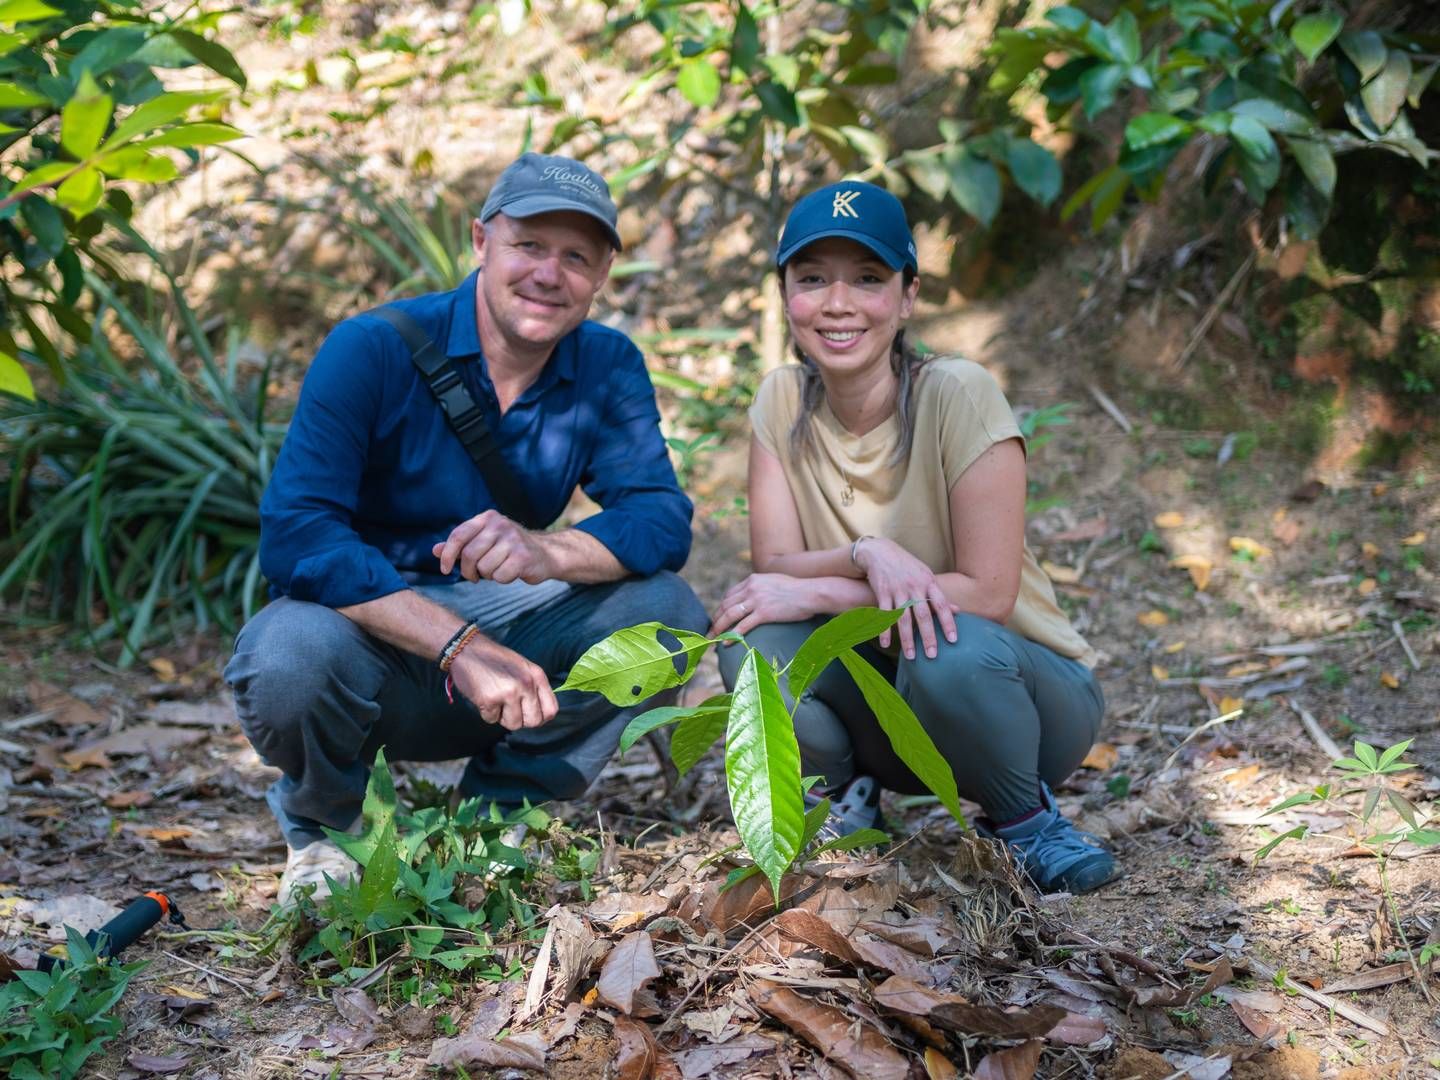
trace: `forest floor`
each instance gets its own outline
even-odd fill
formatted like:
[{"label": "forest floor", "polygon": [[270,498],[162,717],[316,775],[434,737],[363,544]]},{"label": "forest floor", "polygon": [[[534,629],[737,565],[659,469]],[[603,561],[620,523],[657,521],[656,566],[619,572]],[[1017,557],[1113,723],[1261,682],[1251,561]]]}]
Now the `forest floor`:
[{"label": "forest floor", "polygon": [[[533,931],[501,949],[520,979],[462,984],[432,1000],[409,1002],[380,974],[356,996],[295,963],[292,950],[257,958],[220,935],[154,930],[125,957],[147,960],[124,998],[125,1030],[86,1073],[98,1077],[403,1077],[428,1075],[453,1034],[472,1039],[468,1075],[573,1077],[1094,1076],[1116,1079],[1440,1076],[1440,978],[1411,971],[1395,921],[1415,948],[1440,941],[1440,854],[1402,846],[1387,865],[1393,906],[1385,905],[1379,870],[1338,807],[1299,806],[1263,817],[1282,798],[1342,779],[1329,762],[1358,739],[1382,748],[1410,738],[1413,769],[1388,779],[1423,814],[1440,814],[1440,472],[1343,468],[1317,476],[1313,457],[1295,451],[1283,406],[1256,404],[1245,428],[1215,402],[1216,422],[1176,424],[1171,396],[1246,392],[1242,341],[1196,359],[1229,374],[1207,388],[1159,357],[1167,333],[1187,334],[1194,314],[1162,312],[1144,331],[1088,301],[1106,265],[1099,249],[1072,252],[999,300],[932,295],[915,327],[931,348],[960,350],[994,370],[1019,413],[1070,401],[1070,421],[1032,454],[1030,539],[1080,629],[1105,656],[1098,671],[1108,704],[1100,745],[1058,793],[1062,810],[1115,847],[1124,876],[1088,897],[1037,896],[934,806],[885,796],[889,852],[811,866],[787,884],[780,916],[754,889],[717,894],[729,866],[708,857],[731,843],[722,762],[713,754],[674,785],[645,742],[612,764],[586,799],[554,809],[599,854],[584,890],[537,856]],[[172,641],[126,671],[74,642],[66,626],[6,625],[0,638],[0,949],[22,960],[55,939],[62,922],[89,929],[146,889],[170,892],[196,929],[262,930],[286,852],[262,800],[272,776],[239,732],[220,677],[229,645],[212,632]],[[682,286],[666,307],[660,274],[622,286],[608,300],[621,323],[639,334],[697,325],[704,311],[753,309],[754,285],[716,274],[725,228],[643,222],[644,255],[671,263]],[[721,419],[719,447],[695,465],[696,544],[686,575],[709,607],[746,569],[743,414]],[[211,252],[196,274],[275,314],[297,298],[264,284],[255,265],[315,257],[328,238],[268,246],[262,224],[249,256]],[[422,798],[444,768],[398,770],[402,798]],[[493,162],[508,134],[490,126],[475,159]],[[1304,825],[1309,834],[1255,860],[1266,839]],[[325,315],[310,304],[309,324],[285,332],[312,343]],[[700,697],[719,680],[707,666],[687,693]],[[394,127],[417,132],[421,113],[394,111]],[[684,265],[699,244],[712,258],[703,268]],[[688,413],[665,395],[667,423]]]}]

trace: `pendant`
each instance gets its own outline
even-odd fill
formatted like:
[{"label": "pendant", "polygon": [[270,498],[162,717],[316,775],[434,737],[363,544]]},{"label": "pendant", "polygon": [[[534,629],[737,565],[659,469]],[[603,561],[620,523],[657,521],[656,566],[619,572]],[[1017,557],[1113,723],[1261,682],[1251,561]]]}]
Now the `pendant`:
[{"label": "pendant", "polygon": [[854,496],[852,484],[847,483],[840,493],[840,502],[843,507],[850,507],[854,502]]}]

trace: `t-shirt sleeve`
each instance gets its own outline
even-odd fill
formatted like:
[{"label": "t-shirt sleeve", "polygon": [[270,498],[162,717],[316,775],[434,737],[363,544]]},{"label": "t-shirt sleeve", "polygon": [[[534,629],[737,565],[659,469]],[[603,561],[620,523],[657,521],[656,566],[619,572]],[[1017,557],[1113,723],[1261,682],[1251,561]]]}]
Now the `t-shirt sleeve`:
[{"label": "t-shirt sleeve", "polygon": [[984,368],[971,361],[947,363],[945,369],[926,374],[936,379],[937,413],[939,423],[941,455],[947,489],[953,487],[969,467],[993,444],[1012,438],[1024,439],[1010,406],[994,377]]},{"label": "t-shirt sleeve", "polygon": [[799,369],[793,365],[774,370],[761,381],[749,411],[749,417],[753,434],[763,447],[774,456],[781,457],[788,443],[789,430],[794,420],[798,398]]}]

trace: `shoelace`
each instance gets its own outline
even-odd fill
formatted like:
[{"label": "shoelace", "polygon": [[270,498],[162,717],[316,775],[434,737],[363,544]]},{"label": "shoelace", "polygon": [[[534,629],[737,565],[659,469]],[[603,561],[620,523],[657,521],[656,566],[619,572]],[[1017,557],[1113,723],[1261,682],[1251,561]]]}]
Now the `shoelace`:
[{"label": "shoelace", "polygon": [[1058,814],[1052,820],[1031,836],[1020,838],[1011,842],[1022,851],[1026,862],[1043,863],[1051,873],[1062,873],[1082,859],[1103,852],[1098,837],[1078,829]]}]

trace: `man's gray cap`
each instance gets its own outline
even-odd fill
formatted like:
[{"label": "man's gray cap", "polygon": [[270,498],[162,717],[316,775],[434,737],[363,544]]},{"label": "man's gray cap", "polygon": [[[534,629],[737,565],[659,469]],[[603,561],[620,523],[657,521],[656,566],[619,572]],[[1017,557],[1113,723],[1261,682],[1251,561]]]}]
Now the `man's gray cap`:
[{"label": "man's gray cap", "polygon": [[606,182],[597,172],[569,157],[527,152],[505,169],[491,190],[479,215],[482,224],[501,212],[512,218],[526,218],[540,214],[559,211],[572,211],[590,216],[601,224],[611,245],[618,251],[623,248],[617,229],[617,213]]}]

